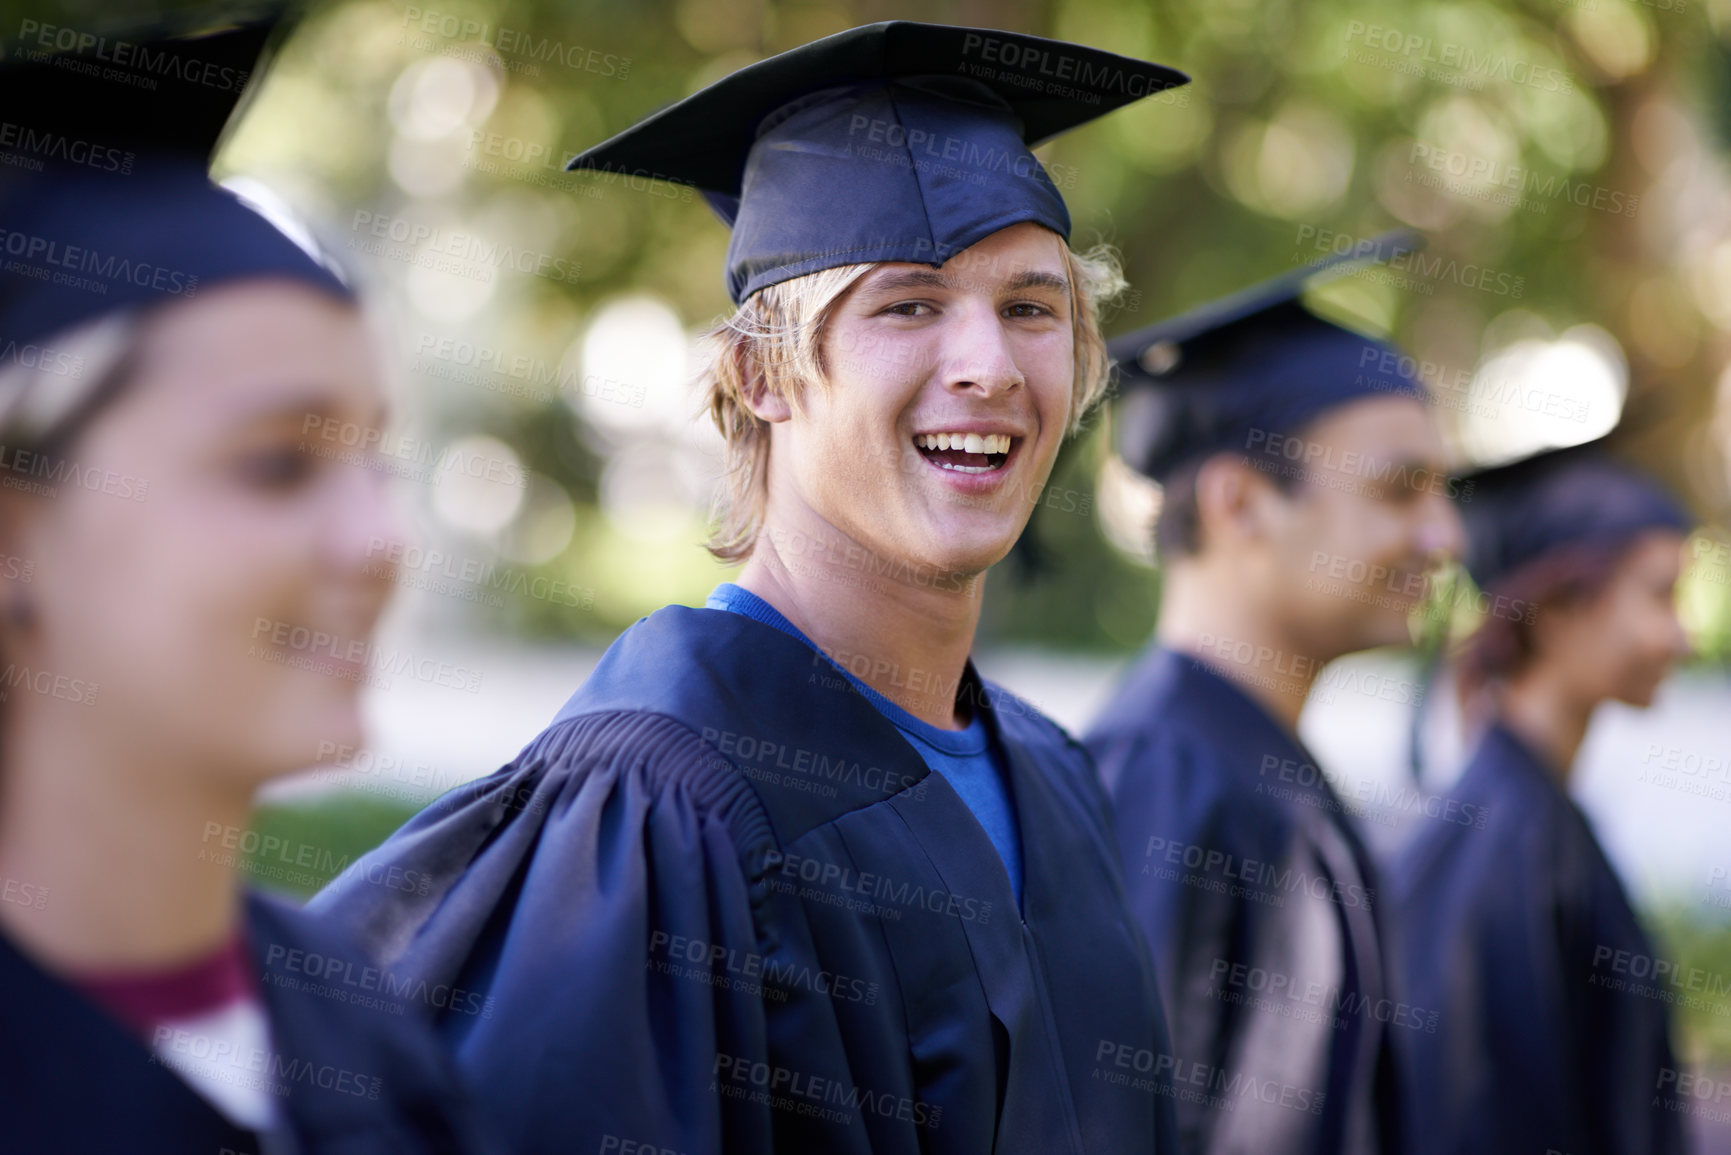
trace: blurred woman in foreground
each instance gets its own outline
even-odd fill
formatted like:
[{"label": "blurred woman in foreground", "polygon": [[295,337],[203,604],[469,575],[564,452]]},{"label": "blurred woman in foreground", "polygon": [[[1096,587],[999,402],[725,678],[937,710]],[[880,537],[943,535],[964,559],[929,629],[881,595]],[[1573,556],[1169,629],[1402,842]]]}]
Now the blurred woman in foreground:
[{"label": "blurred woman in foreground", "polygon": [[202,157],[147,154],[129,176],[47,172],[0,188],[0,687],[0,1048],[9,1058],[0,1087],[0,1144],[9,1152],[454,1152],[476,1150],[449,1065],[419,1021],[437,995],[391,982],[324,927],[292,908],[243,893],[238,881],[251,799],[260,784],[361,740],[357,693],[368,672],[369,635],[390,591],[391,570],[368,564],[368,542],[392,536],[381,475],[362,456],[321,454],[317,429],[382,427],[385,403],[377,362],[358,308],[345,285],[258,214],[207,180]]},{"label": "blurred woman in foreground", "polygon": [[1474,823],[1435,822],[1411,843],[1395,869],[1396,963],[1410,1002],[1438,1010],[1435,1033],[1406,1033],[1405,1074],[1414,1152],[1652,1153],[1684,1150],[1677,1071],[1662,992],[1629,978],[1628,959],[1652,961],[1653,951],[1590,826],[1566,792],[1572,767],[1596,708],[1608,699],[1646,708],[1665,675],[1688,649],[1672,600],[1690,517],[1652,481],[1612,461],[1595,445],[1546,454],[1477,475],[1461,507],[1468,538],[1467,569],[1496,608],[1466,644],[1457,667],[1472,756],[1452,794]]}]

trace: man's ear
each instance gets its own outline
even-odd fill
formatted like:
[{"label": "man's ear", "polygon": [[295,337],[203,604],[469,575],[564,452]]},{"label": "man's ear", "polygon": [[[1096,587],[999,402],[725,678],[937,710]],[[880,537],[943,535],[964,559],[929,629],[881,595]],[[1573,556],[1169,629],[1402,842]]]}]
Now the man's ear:
[{"label": "man's ear", "polygon": [[1199,541],[1203,544],[1253,540],[1264,535],[1268,491],[1272,488],[1265,477],[1244,462],[1228,454],[1220,454],[1203,463],[1197,474],[1195,489],[1198,517],[1197,524]]},{"label": "man's ear", "polygon": [[792,406],[786,397],[772,391],[758,361],[742,343],[733,350],[740,379],[744,384],[742,390],[745,403],[754,415],[761,420],[773,423],[789,420],[792,414]]}]

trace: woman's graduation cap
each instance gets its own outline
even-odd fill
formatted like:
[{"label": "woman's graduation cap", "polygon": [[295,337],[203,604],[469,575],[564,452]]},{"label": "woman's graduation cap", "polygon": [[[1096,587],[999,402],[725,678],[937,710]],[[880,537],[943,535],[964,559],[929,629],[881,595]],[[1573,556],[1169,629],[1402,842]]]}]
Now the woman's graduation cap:
[{"label": "woman's graduation cap", "polygon": [[575,157],[566,167],[620,173],[696,186],[732,231],[726,282],[736,304],[769,285],[821,270],[856,263],[899,261],[937,265],[1002,228],[1021,222],[1036,222],[1068,239],[1071,223],[1062,196],[1029,147],[1134,101],[1188,81],[1173,69],[1082,46],[1009,32],[893,21],[851,29],[748,66]]},{"label": "woman's graduation cap", "polygon": [[350,293],[340,280],[261,215],[209,181],[207,164],[281,24],[282,10],[252,5],[235,17],[211,12],[140,30],[78,34],[69,52],[47,56],[27,40],[0,62],[0,117],[17,125],[41,156],[42,169],[0,182],[0,254],[8,264],[0,279],[0,350],[40,340],[116,310],[183,300],[223,281],[267,277],[294,278],[341,297]]},{"label": "woman's graduation cap", "polygon": [[207,164],[242,97],[253,89],[247,83],[273,43],[282,17],[281,5],[268,9],[256,4],[188,13],[149,27],[95,31],[24,20],[19,38],[0,51],[0,116],[11,130],[5,143],[16,158],[14,172],[106,172],[125,176],[172,159]]},{"label": "woman's graduation cap", "polygon": [[1118,451],[1128,466],[1160,482],[1186,462],[1244,445],[1252,432],[1291,433],[1323,411],[1364,396],[1396,394],[1424,398],[1423,388],[1411,371],[1411,361],[1393,347],[1317,317],[1300,303],[1300,294],[1325,274],[1340,275],[1364,265],[1399,261],[1423,245],[1415,234],[1399,230],[1363,243],[1346,252],[1264,282],[1181,315],[1113,339],[1107,346],[1120,371],[1121,395],[1114,408]]},{"label": "woman's graduation cap", "polygon": [[1543,452],[1465,476],[1456,494],[1467,543],[1464,565],[1479,588],[1488,589],[1538,558],[1566,548],[1616,545],[1652,529],[1669,529],[1688,535],[1696,522],[1685,507],[1655,479],[1612,456],[1606,437],[1578,445]]}]

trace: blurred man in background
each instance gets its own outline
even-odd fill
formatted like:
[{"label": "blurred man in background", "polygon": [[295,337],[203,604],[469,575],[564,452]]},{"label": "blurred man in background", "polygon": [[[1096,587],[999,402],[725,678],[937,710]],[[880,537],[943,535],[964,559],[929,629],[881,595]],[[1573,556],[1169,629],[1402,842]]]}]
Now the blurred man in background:
[{"label": "blurred man in background", "polygon": [[[1324,664],[1356,650],[1408,642],[1407,614],[1424,594],[1426,568],[1459,544],[1442,449],[1421,389],[1394,350],[1316,317],[1296,301],[1308,269],[1112,342],[1127,378],[1118,416],[1120,450],[1131,465],[1163,486],[1156,539],[1165,574],[1155,647],[1131,671],[1087,737],[1114,800],[1129,892],[1165,987],[1179,1088],[1180,1146],[1190,1152],[1392,1152],[1400,1142],[1388,1021],[1396,1012],[1383,964],[1381,896],[1371,862],[1334,791],[1296,733],[1303,701]],[[1390,239],[1373,252],[1386,260],[1410,243]]]}]

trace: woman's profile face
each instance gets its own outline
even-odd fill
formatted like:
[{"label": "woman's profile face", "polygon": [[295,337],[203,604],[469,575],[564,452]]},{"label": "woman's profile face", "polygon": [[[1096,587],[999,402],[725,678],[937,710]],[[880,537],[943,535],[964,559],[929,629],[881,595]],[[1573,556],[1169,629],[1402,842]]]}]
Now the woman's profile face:
[{"label": "woman's profile face", "polygon": [[1675,609],[1675,587],[1680,574],[1684,538],[1673,530],[1659,529],[1642,534],[1619,556],[1610,579],[1601,592],[1571,612],[1562,646],[1568,651],[1559,665],[1585,681],[1594,699],[1613,699],[1642,708],[1650,705],[1661,682],[1675,664],[1689,653],[1688,641]]},{"label": "woman's profile face", "polygon": [[[144,332],[130,381],[78,436],[58,470],[53,494],[32,496],[23,506],[12,550],[32,566],[32,579],[9,590],[28,605],[28,621],[7,627],[8,661],[95,686],[89,700],[12,690],[6,707],[9,727],[23,710],[82,728],[115,751],[248,783],[322,760],[362,739],[357,696],[370,671],[370,634],[393,585],[381,545],[394,537],[382,472],[368,467],[368,454],[322,434],[346,422],[367,431],[384,428],[385,398],[369,337],[357,310],[293,281],[259,281],[222,286],[156,314]],[[7,459],[0,474],[19,473]]]}]

